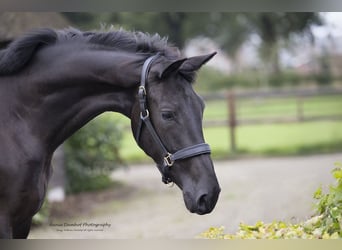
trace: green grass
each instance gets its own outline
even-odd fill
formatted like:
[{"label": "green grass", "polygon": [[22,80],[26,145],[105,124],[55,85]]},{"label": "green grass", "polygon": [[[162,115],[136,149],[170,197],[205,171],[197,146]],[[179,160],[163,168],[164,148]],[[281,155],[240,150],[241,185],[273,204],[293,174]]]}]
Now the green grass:
[{"label": "green grass", "polygon": [[[268,156],[291,155],[297,155],[317,153],[326,153],[342,151],[342,121],[328,121],[324,122],[314,122],[287,124],[265,125],[242,126],[237,128],[236,135],[238,155],[259,155]],[[213,158],[219,158],[234,157],[231,152],[230,147],[230,141],[229,130],[225,127],[217,127],[213,128],[204,128],[205,140],[211,145]],[[123,142],[123,146],[120,153],[125,160],[130,162],[143,161],[149,160],[147,156],[138,148],[130,132],[125,132]]]},{"label": "green grass", "polygon": [[[315,153],[324,153],[342,151],[342,122],[328,122],[318,122],[302,123],[284,124],[241,126],[236,129],[237,154],[260,155],[266,155],[270,156],[279,155],[293,155]],[[207,141],[212,147],[214,157],[222,157],[231,155],[230,144],[230,136],[227,128],[222,127],[218,128],[209,128],[205,129],[205,136]]]}]

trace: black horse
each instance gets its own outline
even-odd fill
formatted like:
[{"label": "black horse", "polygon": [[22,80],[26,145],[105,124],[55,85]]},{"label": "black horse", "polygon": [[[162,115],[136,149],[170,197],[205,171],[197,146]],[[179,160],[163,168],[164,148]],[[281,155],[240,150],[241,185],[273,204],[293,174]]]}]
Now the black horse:
[{"label": "black horse", "polygon": [[0,53],[0,238],[26,238],[29,234],[32,217],[41,207],[51,173],[50,162],[55,149],[76,131],[96,116],[106,111],[119,112],[130,118],[132,130],[138,144],[156,163],[166,183],[173,182],[182,190],[185,204],[189,211],[201,214],[210,213],[216,204],[220,190],[211,159],[209,146],[204,143],[202,128],[203,101],[193,90],[192,85],[196,71],[216,53],[183,59],[178,49],[169,45],[165,39],[138,32],[115,31],[105,32],[83,32],[73,29],[56,31],[51,29],[42,29],[30,33],[16,40]]}]

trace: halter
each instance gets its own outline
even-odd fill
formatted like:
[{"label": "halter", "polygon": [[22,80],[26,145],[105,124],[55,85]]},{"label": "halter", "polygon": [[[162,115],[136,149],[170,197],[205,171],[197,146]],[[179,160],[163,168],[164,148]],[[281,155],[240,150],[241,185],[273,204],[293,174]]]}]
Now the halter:
[{"label": "halter", "polygon": [[211,150],[209,145],[205,143],[202,143],[187,147],[179,150],[174,153],[170,153],[166,148],[164,144],[158,135],[151,121],[150,116],[149,110],[147,106],[147,93],[145,87],[148,81],[148,75],[151,68],[152,64],[159,55],[159,54],[150,57],[144,62],[142,70],[140,85],[138,91],[138,96],[140,108],[140,118],[137,133],[135,139],[139,143],[141,133],[144,123],[154,141],[159,147],[163,157],[162,179],[165,184],[172,183],[171,178],[167,176],[167,173],[173,165],[175,161],[185,159],[204,154],[210,154]]}]

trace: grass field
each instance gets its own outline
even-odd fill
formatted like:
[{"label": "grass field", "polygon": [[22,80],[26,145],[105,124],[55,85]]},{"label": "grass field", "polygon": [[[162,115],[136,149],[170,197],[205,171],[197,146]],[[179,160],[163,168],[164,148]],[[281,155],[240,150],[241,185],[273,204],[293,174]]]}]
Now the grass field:
[{"label": "grass field", "polygon": [[[236,130],[237,151],[236,155],[231,153],[229,142],[229,131],[227,127],[212,127],[204,128],[205,139],[212,146],[212,154],[214,158],[220,158],[235,157],[240,155],[263,156],[312,154],[317,153],[325,153],[342,151],[342,120],[337,121],[322,121],[284,124],[254,125],[239,126]],[[292,98],[284,99],[254,99],[239,101],[237,104],[238,119],[253,118],[288,117],[295,117],[297,112],[296,99]],[[323,96],[321,97],[307,98],[303,100],[303,116],[342,115],[342,96]],[[150,161],[150,159],[139,149],[134,140],[130,130],[125,130],[120,153],[123,159],[127,162]],[[204,120],[223,119],[227,119],[227,105],[225,101],[211,101],[206,103],[206,109],[204,115]],[[110,114],[112,118],[129,127],[129,119]]]},{"label": "grass field", "polygon": [[[315,153],[327,153],[342,150],[342,121],[339,122],[328,121],[324,122],[314,122],[295,124],[254,125],[238,127],[236,134],[237,148],[238,154],[257,155],[267,155],[271,156],[278,155],[293,155]],[[207,141],[212,147],[214,157],[219,158],[231,156],[229,141],[229,130],[223,128],[209,128],[205,129],[205,136]]]},{"label": "grass field", "polygon": [[[236,136],[238,155],[261,155],[265,156],[286,155],[292,155],[335,152],[342,151],[342,122],[327,121],[325,122],[314,122],[295,124],[259,125],[238,127]],[[229,143],[229,130],[225,127],[220,127],[216,128],[204,128],[205,140],[211,145],[212,151],[213,158],[223,158],[237,156],[231,154]],[[130,161],[144,161],[148,160],[144,154],[137,146],[130,132],[125,132],[121,152],[123,159]]]}]

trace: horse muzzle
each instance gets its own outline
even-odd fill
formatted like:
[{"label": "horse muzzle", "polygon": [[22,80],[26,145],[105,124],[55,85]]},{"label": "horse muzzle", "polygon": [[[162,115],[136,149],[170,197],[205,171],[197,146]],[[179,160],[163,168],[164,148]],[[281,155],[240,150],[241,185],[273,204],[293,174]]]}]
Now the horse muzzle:
[{"label": "horse muzzle", "polygon": [[200,191],[195,194],[191,192],[183,191],[183,196],[185,204],[188,210],[192,213],[196,213],[200,215],[202,215],[210,213],[214,208],[216,204],[221,190],[218,184],[216,185],[209,191],[205,191],[205,189],[200,190]]}]

